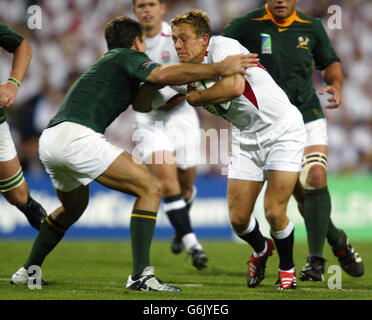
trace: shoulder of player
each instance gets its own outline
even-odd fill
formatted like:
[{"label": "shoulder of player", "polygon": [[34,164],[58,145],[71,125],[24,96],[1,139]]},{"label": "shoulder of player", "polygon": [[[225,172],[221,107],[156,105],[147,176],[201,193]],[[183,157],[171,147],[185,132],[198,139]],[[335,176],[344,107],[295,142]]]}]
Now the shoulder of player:
[{"label": "shoulder of player", "polygon": [[308,15],[301,11],[296,10],[296,13],[298,17],[299,18],[305,23],[310,27],[308,28],[315,28],[319,27],[320,24],[321,26],[321,22],[319,18],[312,17]]}]

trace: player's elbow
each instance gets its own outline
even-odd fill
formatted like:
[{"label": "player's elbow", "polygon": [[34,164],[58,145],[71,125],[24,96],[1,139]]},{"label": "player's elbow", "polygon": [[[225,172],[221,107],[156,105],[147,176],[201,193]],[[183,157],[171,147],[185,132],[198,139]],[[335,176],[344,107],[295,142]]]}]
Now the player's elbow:
[{"label": "player's elbow", "polygon": [[245,87],[245,83],[244,81],[240,81],[240,79],[236,81],[235,80],[232,86],[230,91],[231,93],[232,98],[235,98],[240,96],[244,93]]}]

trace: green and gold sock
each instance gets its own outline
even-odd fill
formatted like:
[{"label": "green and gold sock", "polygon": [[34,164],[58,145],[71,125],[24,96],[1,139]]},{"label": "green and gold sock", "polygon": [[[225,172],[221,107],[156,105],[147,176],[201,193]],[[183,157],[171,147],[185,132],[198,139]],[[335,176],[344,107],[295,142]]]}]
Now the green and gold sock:
[{"label": "green and gold sock", "polygon": [[150,250],[155,227],[156,221],[157,212],[153,212],[138,210],[133,210],[131,217],[130,224],[131,242],[132,248],[133,266],[133,270],[132,277],[134,280],[138,278],[142,272],[144,268],[150,265]]},{"label": "green and gold sock", "polygon": [[304,217],[308,240],[309,252],[310,255],[322,256],[323,249],[326,236],[328,229],[330,219],[331,209],[331,202],[329,193],[327,187],[315,190],[305,190],[304,212],[303,215]]},{"label": "green and gold sock", "polygon": [[66,229],[57,222],[50,216],[49,216],[42,222],[39,233],[35,240],[29,257],[24,266],[27,270],[29,266],[34,265],[41,266],[45,258],[61,240],[65,233]]}]

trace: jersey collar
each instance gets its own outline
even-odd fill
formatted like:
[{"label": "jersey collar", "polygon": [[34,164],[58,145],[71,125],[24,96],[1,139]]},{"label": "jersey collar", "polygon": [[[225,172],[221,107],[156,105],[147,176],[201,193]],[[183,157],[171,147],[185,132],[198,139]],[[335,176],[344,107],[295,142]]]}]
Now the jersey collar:
[{"label": "jersey collar", "polygon": [[300,18],[297,14],[297,11],[295,10],[290,17],[286,18],[283,22],[280,23],[276,20],[275,19],[271,12],[269,11],[268,6],[269,5],[265,4],[265,9],[266,13],[263,17],[259,18],[255,18],[252,20],[261,21],[266,20],[270,20],[275,24],[280,27],[288,27],[293,24],[294,21],[297,21],[303,23],[311,23],[310,21],[304,20]]}]

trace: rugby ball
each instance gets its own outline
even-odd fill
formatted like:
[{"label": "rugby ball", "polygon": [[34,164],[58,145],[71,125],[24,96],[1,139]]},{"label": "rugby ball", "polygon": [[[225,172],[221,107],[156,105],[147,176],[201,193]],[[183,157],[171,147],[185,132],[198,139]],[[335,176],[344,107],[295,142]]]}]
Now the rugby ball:
[{"label": "rugby ball", "polygon": [[[217,104],[212,104],[202,105],[202,107],[212,114],[218,115],[220,116],[226,114],[229,110],[231,106],[232,102],[231,100],[223,103]],[[217,81],[215,80],[199,80],[201,81],[197,81],[192,84],[195,90],[197,91],[204,90],[213,86]]]}]

